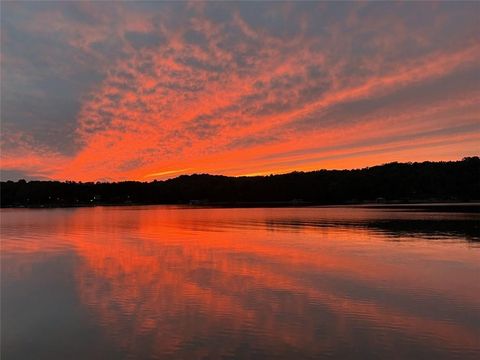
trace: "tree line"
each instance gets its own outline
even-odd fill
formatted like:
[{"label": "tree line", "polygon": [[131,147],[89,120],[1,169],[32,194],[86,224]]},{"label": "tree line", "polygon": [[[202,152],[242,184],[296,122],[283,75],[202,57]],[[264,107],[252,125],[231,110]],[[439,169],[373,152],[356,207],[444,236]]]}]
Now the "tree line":
[{"label": "tree line", "polygon": [[269,204],[338,204],[372,202],[452,201],[469,201],[480,200],[480,157],[468,157],[459,161],[408,163],[395,162],[361,169],[347,170],[322,170],[307,172],[295,172],[277,175],[245,177],[234,177],[204,174],[183,175],[170,180],[145,182],[131,181],[105,183],[101,182],[17,181],[2,181],[0,187],[1,193],[0,202],[2,207],[38,207],[81,206],[107,204],[218,204],[244,205],[262,203]]}]

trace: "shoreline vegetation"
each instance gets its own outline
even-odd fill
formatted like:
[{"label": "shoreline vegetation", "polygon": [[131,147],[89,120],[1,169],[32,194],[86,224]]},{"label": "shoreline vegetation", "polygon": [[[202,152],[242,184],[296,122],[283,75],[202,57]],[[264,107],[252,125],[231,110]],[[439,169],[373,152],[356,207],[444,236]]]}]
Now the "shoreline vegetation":
[{"label": "shoreline vegetation", "polygon": [[129,181],[109,183],[94,182],[24,181],[1,181],[0,207],[5,208],[54,208],[58,207],[125,206],[165,204],[207,207],[276,207],[299,206],[339,205],[382,206],[401,208],[405,206],[425,209],[434,206],[437,211],[457,211],[480,212],[480,157],[468,157],[459,161],[408,163],[392,163],[360,169],[348,170],[323,170],[263,176],[241,177],[203,174],[183,175],[169,180],[147,182]]}]

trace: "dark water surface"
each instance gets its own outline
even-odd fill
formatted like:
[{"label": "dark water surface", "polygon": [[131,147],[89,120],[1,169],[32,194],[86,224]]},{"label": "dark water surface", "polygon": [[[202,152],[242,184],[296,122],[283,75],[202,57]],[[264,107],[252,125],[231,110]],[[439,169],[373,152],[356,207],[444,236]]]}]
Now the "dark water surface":
[{"label": "dark water surface", "polygon": [[480,214],[413,211],[402,209],[314,208],[202,209],[157,206],[153,207],[110,207],[32,210],[26,209],[1,209],[1,359],[198,359],[202,358],[271,359],[480,359]]}]

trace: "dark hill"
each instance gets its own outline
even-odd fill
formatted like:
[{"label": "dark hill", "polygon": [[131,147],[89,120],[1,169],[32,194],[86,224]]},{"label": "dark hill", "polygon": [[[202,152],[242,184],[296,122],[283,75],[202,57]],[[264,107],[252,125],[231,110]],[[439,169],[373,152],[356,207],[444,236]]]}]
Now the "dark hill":
[{"label": "dark hill", "polygon": [[393,163],[361,169],[349,170],[322,170],[310,172],[295,172],[279,175],[247,177],[232,177],[204,174],[184,175],[165,181],[142,182],[92,183],[45,181],[28,181],[22,180],[1,182],[1,207],[18,206],[36,207],[41,206],[74,206],[100,204],[179,204],[183,203],[202,204],[230,204],[244,205],[261,203],[266,204],[336,204],[373,202],[450,201],[471,201],[480,199],[480,157],[469,157],[460,161],[409,163]]}]

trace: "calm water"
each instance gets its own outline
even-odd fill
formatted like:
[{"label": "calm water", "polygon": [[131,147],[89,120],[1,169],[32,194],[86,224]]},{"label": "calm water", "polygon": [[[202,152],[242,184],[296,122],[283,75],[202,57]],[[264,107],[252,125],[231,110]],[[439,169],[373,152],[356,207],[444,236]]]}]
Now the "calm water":
[{"label": "calm water", "polygon": [[199,209],[168,207],[99,207],[93,208],[32,210],[24,209],[1,209],[1,359],[147,359],[151,358],[186,359],[215,358],[282,359],[480,359],[480,251],[479,214],[444,213],[352,208]]}]

